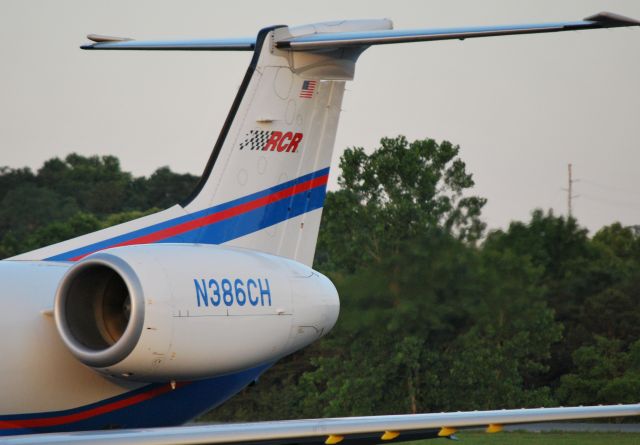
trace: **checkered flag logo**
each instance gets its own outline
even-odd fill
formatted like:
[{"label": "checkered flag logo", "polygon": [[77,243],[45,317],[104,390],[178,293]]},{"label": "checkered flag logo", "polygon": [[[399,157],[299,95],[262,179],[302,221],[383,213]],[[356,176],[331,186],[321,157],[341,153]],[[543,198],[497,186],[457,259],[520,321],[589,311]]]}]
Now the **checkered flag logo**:
[{"label": "checkered flag logo", "polygon": [[261,130],[252,130],[246,134],[244,139],[239,146],[240,150],[246,149],[253,150],[261,150],[266,144],[272,132],[273,131]]}]

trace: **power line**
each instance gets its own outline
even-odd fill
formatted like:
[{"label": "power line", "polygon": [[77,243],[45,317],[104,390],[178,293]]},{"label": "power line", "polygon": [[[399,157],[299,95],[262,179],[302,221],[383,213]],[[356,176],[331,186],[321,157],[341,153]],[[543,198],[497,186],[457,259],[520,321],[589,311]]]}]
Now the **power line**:
[{"label": "power line", "polygon": [[583,193],[581,197],[587,200],[618,207],[623,207],[621,206],[628,207],[630,206],[635,207],[640,206],[640,202],[635,201],[630,201],[612,200],[610,199]]},{"label": "power line", "polygon": [[591,180],[590,179],[580,178],[580,182],[585,184],[590,185],[603,190],[618,192],[632,194],[637,195],[637,190],[615,186],[610,185]]}]

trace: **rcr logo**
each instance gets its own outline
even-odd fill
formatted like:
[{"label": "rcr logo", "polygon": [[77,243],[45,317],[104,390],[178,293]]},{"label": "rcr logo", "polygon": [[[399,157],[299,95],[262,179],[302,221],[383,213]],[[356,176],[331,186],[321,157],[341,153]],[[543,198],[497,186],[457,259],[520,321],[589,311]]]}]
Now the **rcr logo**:
[{"label": "rcr logo", "polygon": [[240,150],[247,149],[251,150],[270,151],[293,153],[297,151],[303,138],[303,134],[291,132],[255,130],[251,130],[245,139],[239,146]]},{"label": "rcr logo", "polygon": [[276,150],[279,152],[295,152],[303,138],[303,133],[295,133],[289,132],[283,133],[279,131],[273,131],[270,137],[262,150],[265,151],[272,151]]}]

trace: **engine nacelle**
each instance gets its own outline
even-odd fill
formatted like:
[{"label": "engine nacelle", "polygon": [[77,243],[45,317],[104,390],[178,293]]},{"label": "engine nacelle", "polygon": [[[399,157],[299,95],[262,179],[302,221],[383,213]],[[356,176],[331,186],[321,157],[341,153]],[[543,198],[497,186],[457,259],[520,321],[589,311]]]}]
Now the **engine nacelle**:
[{"label": "engine nacelle", "polygon": [[284,258],[248,250],[207,245],[156,244],[119,247],[91,255],[71,267],[64,276],[56,292],[55,317],[58,332],[73,355],[84,364],[108,375],[152,382],[205,378],[245,369],[274,361],[307,345],[328,332],[336,322],[339,310],[338,293],[329,279],[303,264]]}]

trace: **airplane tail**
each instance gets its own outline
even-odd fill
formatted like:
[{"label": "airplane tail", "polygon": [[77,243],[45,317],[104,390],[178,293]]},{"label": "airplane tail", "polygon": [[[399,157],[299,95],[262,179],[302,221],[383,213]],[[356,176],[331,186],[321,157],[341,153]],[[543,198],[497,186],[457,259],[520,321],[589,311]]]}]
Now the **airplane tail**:
[{"label": "airplane tail", "polygon": [[311,266],[314,254],[345,82],[352,79],[358,57],[369,46],[386,44],[581,30],[640,25],[638,21],[612,13],[604,12],[577,21],[534,24],[432,29],[393,30],[390,19],[329,22],[295,27],[279,26],[263,29],[256,38],[212,39],[189,41],[139,41],[123,38],[88,35],[95,43],[81,47],[93,50],[242,50],[254,52],[252,60],[198,187],[186,202],[159,213],[11,258],[15,260],[74,261],[99,250],[123,245],[157,243],[208,243],[244,247],[291,258]]},{"label": "airplane tail", "polygon": [[200,183],[184,207],[188,213],[200,215],[204,223],[192,242],[244,247],[291,258],[309,265],[313,259],[344,89],[344,80],[331,80],[324,76],[295,71],[290,67],[289,53],[272,49],[275,30],[263,30],[258,36],[254,59],[247,73]]},{"label": "airplane tail", "polygon": [[[188,243],[221,244],[252,249],[293,259],[310,266],[313,260],[345,84],[353,76],[355,61],[364,48],[336,51],[294,52],[275,48],[274,40],[292,36],[361,29],[387,29],[392,26],[389,20],[363,20],[312,25],[298,28],[274,27],[260,31],[254,45],[254,55],[204,172],[195,190],[186,201],[165,211],[11,258],[17,260],[76,261],[94,252],[112,247],[134,244],[161,243]],[[107,38],[92,36],[96,40],[104,43]]]}]

